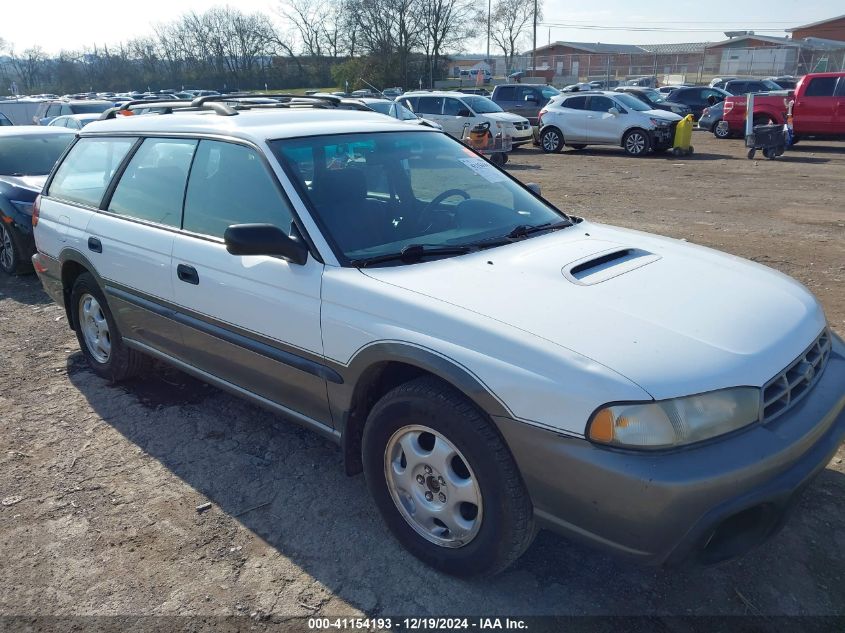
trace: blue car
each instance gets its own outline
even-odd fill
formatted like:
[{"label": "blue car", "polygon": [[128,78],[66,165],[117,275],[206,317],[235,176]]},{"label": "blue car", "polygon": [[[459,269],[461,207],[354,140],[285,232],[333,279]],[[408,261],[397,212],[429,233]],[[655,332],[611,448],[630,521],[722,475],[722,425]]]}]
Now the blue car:
[{"label": "blue car", "polygon": [[8,275],[31,271],[31,257],[35,252],[33,236],[32,217],[33,204],[40,193],[53,166],[76,135],[67,129],[29,126],[0,126],[0,269]]}]

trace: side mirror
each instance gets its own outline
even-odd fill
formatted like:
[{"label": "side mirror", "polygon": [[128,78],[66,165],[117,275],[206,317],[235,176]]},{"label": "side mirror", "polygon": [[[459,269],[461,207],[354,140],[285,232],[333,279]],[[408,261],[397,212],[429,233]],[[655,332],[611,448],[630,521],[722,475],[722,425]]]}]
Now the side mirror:
[{"label": "side mirror", "polygon": [[470,117],[472,116],[472,112],[467,108],[463,108],[458,111],[458,112],[456,116],[461,117]]},{"label": "side mirror", "polygon": [[619,109],[615,107],[611,107],[610,109],[609,107],[608,113],[612,114],[612,115],[616,116],[620,114],[620,110]]},{"label": "side mirror", "polygon": [[526,187],[536,194],[537,196],[541,196],[541,188],[540,184],[532,182],[528,182],[530,183],[526,183]]},{"label": "side mirror", "polygon": [[277,226],[269,224],[239,224],[230,226],[224,232],[224,241],[228,252],[233,255],[254,255],[279,256],[295,264],[302,265],[307,261],[308,249],[303,243],[289,236]]},{"label": "side mirror", "polygon": [[524,101],[527,102],[537,104],[539,103],[537,97],[528,95],[524,99]]}]

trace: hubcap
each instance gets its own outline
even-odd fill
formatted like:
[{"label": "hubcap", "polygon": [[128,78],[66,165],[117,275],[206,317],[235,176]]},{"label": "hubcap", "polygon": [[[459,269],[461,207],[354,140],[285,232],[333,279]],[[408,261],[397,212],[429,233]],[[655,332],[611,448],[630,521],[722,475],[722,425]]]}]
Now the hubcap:
[{"label": "hubcap", "polygon": [[9,231],[0,223],[0,265],[5,270],[10,271],[13,265],[14,253],[14,248]]},{"label": "hubcap", "polygon": [[723,121],[719,121],[716,127],[716,135],[721,138],[726,137],[729,130],[727,122]]},{"label": "hubcap", "polygon": [[100,363],[106,363],[110,359],[111,343],[107,320],[96,298],[86,293],[81,298],[79,304],[79,324],[87,349],[96,361]]},{"label": "hubcap", "polygon": [[645,139],[641,134],[637,133],[633,133],[628,136],[626,143],[626,149],[632,154],[637,154],[641,153],[644,149],[645,145]]},{"label": "hubcap", "polygon": [[416,532],[432,543],[449,548],[457,548],[466,545],[477,535],[482,519],[482,500],[476,477],[469,464],[462,454],[451,442],[434,430],[425,426],[412,425],[399,428],[387,442],[384,461],[385,478],[391,496],[401,515]]},{"label": "hubcap", "polygon": [[543,135],[543,147],[548,151],[554,151],[558,144],[558,137],[556,133],[552,132],[548,132]]}]

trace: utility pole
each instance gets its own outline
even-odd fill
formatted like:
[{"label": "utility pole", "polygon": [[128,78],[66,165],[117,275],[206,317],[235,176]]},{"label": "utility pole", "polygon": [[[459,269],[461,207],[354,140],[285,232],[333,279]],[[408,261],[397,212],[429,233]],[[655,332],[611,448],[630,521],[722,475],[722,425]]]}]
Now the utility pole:
[{"label": "utility pole", "polygon": [[487,51],[486,56],[489,64],[490,56],[490,51],[491,29],[491,4],[492,0],[488,0],[487,30]]},{"label": "utility pole", "polygon": [[538,4],[538,0],[534,0],[533,28],[533,41],[532,62],[532,66],[535,77],[536,75],[536,59],[537,37],[537,20]]}]

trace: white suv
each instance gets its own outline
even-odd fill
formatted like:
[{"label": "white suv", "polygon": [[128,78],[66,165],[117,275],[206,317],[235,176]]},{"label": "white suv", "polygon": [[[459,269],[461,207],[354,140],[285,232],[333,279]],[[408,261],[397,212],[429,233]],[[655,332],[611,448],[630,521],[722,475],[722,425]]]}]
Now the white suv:
[{"label": "white suv", "polygon": [[670,149],[673,145],[675,126],[682,117],[671,112],[651,109],[639,99],[624,93],[604,91],[591,91],[567,94],[553,98],[539,113],[539,132],[540,144],[544,152],[560,152],[567,145],[578,150],[590,145],[614,145],[623,147],[626,153],[633,156],[641,156],[653,151],[658,152]]},{"label": "white suv", "polygon": [[487,97],[446,91],[442,92],[420,91],[406,93],[397,100],[421,117],[432,120],[440,124],[445,132],[459,140],[463,138],[465,131],[480,123],[489,123],[493,134],[500,130],[512,136],[514,148],[533,141],[533,129],[528,119],[502,110],[500,106]]},{"label": "white suv", "polygon": [[506,173],[441,132],[367,112],[253,105],[240,110],[218,103],[203,103],[170,113],[122,117],[88,124],[52,173],[34,213],[37,270],[47,292],[63,306],[91,370],[112,382],[139,372],[148,358],[159,359],[303,424],[338,443],[350,475],[363,470],[375,503],[396,538],[416,556],[445,572],[468,575],[501,570],[525,551],[539,525],[644,561],[719,560],[734,556],[773,533],[796,494],[827,462],[845,436],[845,344],[829,330],[821,307],[804,286],[763,266],[680,241],[606,226],[564,214]]}]

